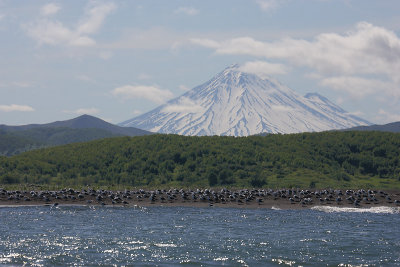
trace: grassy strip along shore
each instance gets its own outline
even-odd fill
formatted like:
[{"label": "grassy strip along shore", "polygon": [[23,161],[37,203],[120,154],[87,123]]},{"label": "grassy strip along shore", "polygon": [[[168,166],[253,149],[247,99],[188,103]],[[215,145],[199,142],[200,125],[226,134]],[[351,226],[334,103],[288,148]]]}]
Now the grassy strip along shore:
[{"label": "grassy strip along shore", "polygon": [[40,184],[59,187],[77,187],[89,185],[93,187],[107,187],[186,188],[224,187],[229,188],[357,188],[387,189],[400,190],[400,134],[377,132],[323,132],[297,134],[242,137],[191,137],[172,135],[158,135],[135,137],[112,138],[84,143],[79,143],[27,152],[13,157],[0,157],[0,185],[6,188],[23,184]]}]

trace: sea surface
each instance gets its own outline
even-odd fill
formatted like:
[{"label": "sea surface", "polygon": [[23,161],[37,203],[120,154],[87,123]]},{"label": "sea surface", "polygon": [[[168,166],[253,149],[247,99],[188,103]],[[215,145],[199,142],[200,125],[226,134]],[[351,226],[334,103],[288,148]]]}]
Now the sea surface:
[{"label": "sea surface", "polygon": [[4,207],[0,208],[0,265],[63,266],[131,265],[166,266],[184,265],[189,266],[386,266],[400,266],[400,217],[399,208],[376,207],[372,209],[362,209],[318,207],[308,210],[250,209],[229,208],[153,207],[106,207],[70,206],[51,207],[47,206]]}]

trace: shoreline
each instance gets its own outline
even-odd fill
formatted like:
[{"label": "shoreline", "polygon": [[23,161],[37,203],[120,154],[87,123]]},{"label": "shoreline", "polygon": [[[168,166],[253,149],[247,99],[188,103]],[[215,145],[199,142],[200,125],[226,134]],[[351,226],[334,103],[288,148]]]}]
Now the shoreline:
[{"label": "shoreline", "polygon": [[229,209],[270,210],[334,210],[338,211],[347,209],[355,211],[359,210],[361,212],[370,210],[381,209],[394,209],[395,213],[400,213],[400,205],[388,205],[384,204],[371,206],[361,206],[357,207],[346,205],[319,205],[301,206],[273,205],[274,206],[266,205],[259,206],[249,205],[211,205],[213,206],[205,205],[191,205],[191,203],[186,204],[182,204],[178,203],[170,205],[158,204],[150,204],[144,203],[125,205],[102,205],[96,204],[74,203],[61,203],[56,206],[53,204],[31,203],[32,204],[18,203],[11,204],[0,203],[0,208],[39,207],[48,207],[52,208],[65,207],[90,207],[94,208],[98,207],[109,208],[137,208],[139,209],[144,208],[155,207],[166,208],[170,207],[183,208],[222,208]]},{"label": "shoreline", "polygon": [[84,189],[80,190],[66,189],[51,191],[7,191],[0,188],[0,207],[27,206],[93,206],[138,207],[149,207],[153,206],[162,207],[216,207],[262,209],[274,209],[290,210],[309,209],[315,207],[365,208],[378,207],[400,207],[400,192],[394,191],[389,193],[379,190],[312,190],[286,189],[275,190],[269,189],[213,190],[207,189],[185,190],[181,189],[159,190],[129,190],[119,191]]}]

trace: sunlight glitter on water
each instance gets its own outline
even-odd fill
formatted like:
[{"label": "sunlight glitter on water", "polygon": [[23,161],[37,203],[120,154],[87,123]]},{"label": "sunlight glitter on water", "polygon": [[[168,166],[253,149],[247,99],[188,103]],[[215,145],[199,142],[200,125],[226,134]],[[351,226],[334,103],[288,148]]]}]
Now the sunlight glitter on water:
[{"label": "sunlight glitter on water", "polygon": [[173,266],[182,263],[210,266],[220,265],[253,266],[277,265],[286,266],[315,266],[328,265],[335,266],[344,263],[356,266],[363,264],[382,266],[394,266],[399,265],[400,238],[398,228],[400,221],[398,213],[367,212],[329,212],[317,210],[255,210],[212,208],[152,207],[145,210],[132,208],[109,208],[61,207],[54,209],[47,207],[0,209],[0,218],[1,222],[0,233],[0,264],[7,265],[21,265],[26,264],[39,266],[58,265],[109,265],[144,264]]}]

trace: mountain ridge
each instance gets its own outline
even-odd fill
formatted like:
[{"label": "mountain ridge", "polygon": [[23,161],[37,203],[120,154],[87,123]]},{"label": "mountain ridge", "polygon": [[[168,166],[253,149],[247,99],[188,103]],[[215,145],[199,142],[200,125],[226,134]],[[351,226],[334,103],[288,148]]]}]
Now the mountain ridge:
[{"label": "mountain ridge", "polygon": [[112,133],[125,135],[132,136],[148,134],[152,134],[150,132],[136,128],[132,127],[121,127],[107,122],[96,117],[89,115],[85,114],[75,118],[67,120],[61,121],[57,121],[49,123],[41,124],[30,124],[18,126],[12,126],[1,124],[0,129],[8,131],[20,131],[27,130],[35,128],[50,128],[54,127],[61,128],[69,128],[76,129],[91,128],[107,130],[112,132]]},{"label": "mountain ridge", "polygon": [[387,132],[400,133],[400,121],[396,122],[395,122],[379,125],[381,124],[376,124],[368,126],[363,126],[353,127],[348,129],[344,129],[344,131],[376,131]]},{"label": "mountain ridge", "polygon": [[121,127],[111,124],[100,119],[89,115],[83,115],[73,119],[43,124],[32,124],[17,126],[0,125],[0,155],[10,156],[34,149],[80,142],[84,142],[111,137],[126,136],[136,136],[153,134],[150,132],[135,128],[129,128]]}]

